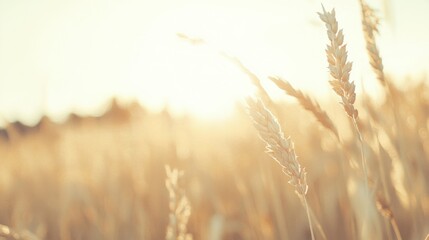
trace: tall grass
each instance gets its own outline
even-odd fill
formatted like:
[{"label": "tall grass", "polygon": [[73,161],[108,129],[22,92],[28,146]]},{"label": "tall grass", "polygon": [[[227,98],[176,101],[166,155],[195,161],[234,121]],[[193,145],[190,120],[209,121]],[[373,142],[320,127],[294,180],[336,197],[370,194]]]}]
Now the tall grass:
[{"label": "tall grass", "polygon": [[[206,122],[188,117],[174,117],[166,110],[160,113],[151,113],[137,105],[122,106],[115,104],[102,117],[83,117],[72,115],[64,124],[53,123],[46,117],[36,127],[26,127],[12,122],[2,133],[0,140],[0,239],[23,239],[27,230],[39,239],[56,240],[83,239],[170,239],[185,238],[216,240],[225,239],[425,239],[429,231],[429,90],[424,78],[421,84],[398,87],[393,84],[395,79],[383,72],[380,52],[374,50],[375,38],[371,36],[367,26],[371,21],[363,22],[368,51],[371,65],[376,67],[374,81],[390,85],[385,88],[387,99],[383,102],[375,103],[363,92],[361,96],[356,96],[354,83],[348,78],[352,67],[347,58],[344,37],[340,29],[334,12],[324,10],[320,15],[328,30],[328,43],[327,55],[332,88],[341,100],[343,110],[335,103],[328,103],[312,98],[279,77],[270,79],[286,93],[299,101],[300,105],[272,100],[259,79],[236,58],[228,57],[255,83],[262,101],[249,100],[251,122],[245,110],[238,105],[234,117],[220,122]],[[164,168],[165,164],[186,171],[179,186],[180,171]],[[270,157],[276,159],[284,169],[283,173]],[[253,129],[255,125],[263,141],[259,140]],[[290,185],[285,179],[284,173],[290,177]],[[361,137],[357,141],[355,129]],[[291,138],[284,137],[283,132],[288,133]],[[290,188],[298,192],[298,199]],[[308,117],[311,113],[317,120]]]},{"label": "tall grass", "polygon": [[[329,67],[328,68],[332,79],[329,82],[335,92],[341,99],[341,103],[346,113],[351,119],[358,138],[360,146],[361,166],[365,183],[367,200],[370,205],[375,204],[379,212],[384,218],[390,222],[394,235],[396,239],[402,239],[401,233],[396,219],[388,202],[390,197],[386,188],[388,187],[385,179],[382,179],[383,183],[378,189],[368,182],[369,177],[368,168],[365,151],[365,142],[360,128],[363,127],[374,130],[373,126],[364,126],[364,124],[359,122],[358,111],[355,107],[356,95],[354,82],[349,80],[350,73],[352,68],[352,63],[347,61],[347,52],[344,40],[343,30],[339,29],[334,8],[331,12],[325,10],[322,4],[323,13],[318,13],[320,18],[325,24],[329,41],[326,52]],[[374,15],[374,10],[362,0],[360,2],[362,13],[362,24],[370,63],[379,81],[385,88],[388,97],[395,98],[396,96],[392,95],[392,91],[398,92],[385,78],[382,61],[376,44],[375,35],[378,31],[379,19]],[[277,77],[269,78],[281,89],[285,91],[288,95],[295,97],[304,108],[313,114],[316,118],[324,127],[332,132],[340,140],[337,130],[326,112],[321,109],[319,104],[306,95],[291,86],[288,82],[284,81]],[[279,127],[262,127],[267,120],[263,121],[258,119],[253,112],[261,112],[256,110],[255,104],[249,104],[251,107],[251,115],[254,121],[258,123],[255,126],[264,142],[266,142],[268,146],[272,145],[273,137],[268,137],[270,132],[276,133]],[[363,239],[373,238],[376,236],[380,239],[381,235],[374,235],[370,233],[365,229],[368,221],[368,209],[364,208],[362,211],[364,212],[361,222],[363,221],[359,235]],[[395,123],[398,128],[398,138],[402,137],[402,130],[399,126],[400,119],[395,104],[393,108]],[[273,156],[279,155],[288,156],[281,153],[280,149],[268,147],[269,153]],[[369,190],[370,186],[377,193],[377,197],[373,198],[370,194]],[[385,170],[382,165],[379,169],[381,177],[385,177]],[[389,239],[393,238],[389,229],[386,233]],[[400,144],[398,148],[399,153],[403,148]],[[369,131],[368,134],[375,134],[377,133]],[[306,202],[307,215],[309,208]],[[312,239],[314,239],[313,231],[311,230]],[[382,148],[378,141],[378,148]],[[391,102],[397,103],[397,99]],[[372,180],[378,176],[373,176]]]},{"label": "tall grass", "polygon": [[302,167],[298,161],[295,152],[293,143],[289,137],[285,137],[277,120],[274,116],[264,105],[261,100],[257,101],[248,98],[249,114],[254,122],[254,126],[258,131],[261,138],[266,144],[267,153],[282,166],[283,172],[290,177],[289,184],[295,187],[295,191],[303,202],[307,215],[311,235],[311,239],[315,240],[314,236],[313,229],[309,212],[309,207],[307,203],[306,196],[308,190],[308,186],[306,180],[306,173],[305,168]]}]

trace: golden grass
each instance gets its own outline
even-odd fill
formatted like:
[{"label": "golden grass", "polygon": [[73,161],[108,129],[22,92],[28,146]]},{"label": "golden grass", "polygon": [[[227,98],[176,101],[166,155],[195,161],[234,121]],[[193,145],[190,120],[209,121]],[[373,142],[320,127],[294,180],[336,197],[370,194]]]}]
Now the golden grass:
[{"label": "golden grass", "polygon": [[[188,232],[196,239],[309,239],[310,233],[305,212],[279,168],[264,152],[264,146],[253,130],[248,115],[239,111],[233,119],[217,123],[205,123],[186,118],[173,118],[166,112],[159,114],[146,113],[138,108],[132,108],[117,117],[113,114],[97,119],[76,119],[60,125],[48,124],[30,133],[18,133],[12,141],[1,140],[0,152],[3,157],[0,178],[0,223],[16,229],[31,231],[41,239],[164,239],[169,221],[169,196],[165,186],[166,175],[164,165],[169,164],[185,171],[180,187],[186,191],[192,211],[187,226]],[[389,220],[379,214],[375,202],[361,201],[365,199],[360,176],[354,167],[359,158],[359,150],[354,140],[342,132],[344,144],[339,147],[334,139],[316,125],[298,105],[281,103],[276,111],[288,122],[281,128],[293,137],[300,162],[306,167],[309,190],[306,196],[314,216],[318,219],[327,239],[360,239],[361,231],[367,231],[356,218],[363,208],[368,209],[371,217],[370,239],[396,239]],[[382,126],[389,126],[390,118],[379,118],[380,126],[371,130],[378,134],[378,139],[368,136],[367,152],[372,172],[372,186],[383,199],[382,209],[393,213],[403,239],[423,239],[427,233],[429,215],[427,186],[428,176],[429,133],[426,123],[428,113],[420,110],[427,102],[416,93],[423,88],[417,87],[404,93],[415,97],[403,102],[403,109],[414,113],[412,121],[403,119],[407,152],[404,159],[399,157],[395,132],[385,131]],[[389,112],[389,107],[374,105],[378,113]],[[348,125],[337,119],[339,129],[347,129]],[[331,115],[342,116],[331,107]],[[316,230],[316,239],[322,239],[320,231]],[[344,152],[348,158],[342,159],[340,152]],[[416,167],[407,168],[408,162]],[[345,160],[344,169],[339,163]]]},{"label": "golden grass", "polygon": [[[425,83],[403,89],[390,84],[386,101],[376,104],[368,100],[361,104],[357,101],[353,83],[349,79],[352,64],[348,62],[343,33],[338,27],[334,11],[324,11],[319,16],[327,25],[329,42],[327,54],[332,86],[341,99],[346,114],[332,104],[325,113],[316,101],[277,77],[272,80],[288,94],[296,98],[301,105],[273,102],[266,108],[261,101],[249,100],[250,114],[264,143],[258,139],[246,113],[239,107],[232,118],[221,122],[205,122],[186,117],[172,117],[167,110],[157,114],[148,112],[137,105],[123,107],[116,104],[102,117],[86,118],[73,115],[66,123],[56,124],[45,118],[35,127],[26,127],[19,124],[10,124],[1,134],[0,142],[0,239],[34,239],[59,240],[82,239],[190,239],[226,240],[234,239],[425,239],[429,230],[429,90]],[[321,124],[340,138],[333,139],[303,113],[302,107],[313,113]],[[363,183],[357,162],[363,157],[362,150],[366,153],[368,173]],[[291,178],[291,187],[276,164],[264,152],[264,144],[272,158],[277,160]],[[252,78],[264,102],[271,100],[258,79]],[[250,78],[254,76],[237,58],[231,58]],[[305,202],[306,214],[302,210],[302,200],[289,190],[293,187]],[[165,164],[186,172],[179,185],[180,171],[165,168]],[[350,133],[354,129],[359,130],[360,142]],[[283,130],[294,139],[294,143],[283,135]],[[383,74],[384,82],[394,82],[388,76]],[[195,44],[205,42],[198,38]]]}]

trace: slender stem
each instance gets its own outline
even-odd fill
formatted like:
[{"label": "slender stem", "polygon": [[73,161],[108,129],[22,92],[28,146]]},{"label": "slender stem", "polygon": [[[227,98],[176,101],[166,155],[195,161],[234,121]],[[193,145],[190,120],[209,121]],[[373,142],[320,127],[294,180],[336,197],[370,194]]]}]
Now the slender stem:
[{"label": "slender stem", "polygon": [[391,221],[390,221],[392,225],[392,227],[396,236],[396,237],[398,240],[402,240],[401,234],[400,233],[399,228],[395,219],[393,218],[391,218]]},{"label": "slender stem", "polygon": [[327,240],[327,238],[325,232],[324,232],[322,227],[319,221],[310,207],[308,207],[308,208],[312,222],[315,226],[315,230],[316,229],[319,231],[320,235],[322,238],[322,239]]},{"label": "slender stem", "polygon": [[361,134],[357,123],[357,120],[354,116],[353,118],[353,123],[357,133],[360,144],[361,155],[361,159],[362,167],[364,175],[365,183],[368,195],[369,197],[369,189],[368,178],[367,165],[365,156],[364,151],[364,147],[363,138]]},{"label": "slender stem", "polygon": [[309,210],[309,208],[307,202],[305,194],[303,197],[304,203],[306,210],[308,220],[311,233],[311,239],[314,240],[315,240],[312,224],[310,215]]}]

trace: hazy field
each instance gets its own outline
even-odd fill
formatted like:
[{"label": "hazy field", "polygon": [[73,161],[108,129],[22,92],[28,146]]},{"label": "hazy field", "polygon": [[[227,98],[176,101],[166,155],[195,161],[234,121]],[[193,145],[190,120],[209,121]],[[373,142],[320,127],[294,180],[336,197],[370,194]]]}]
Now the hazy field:
[{"label": "hazy field", "polygon": [[[165,164],[185,171],[179,186],[184,189],[192,207],[188,228],[194,239],[309,239],[309,231],[304,209],[278,164],[270,159],[243,109],[239,107],[233,119],[217,122],[202,122],[187,118],[172,118],[167,111],[159,114],[148,113],[137,105],[123,109],[116,106],[105,115],[97,118],[73,117],[63,124],[55,124],[46,119],[36,128],[24,129],[12,124],[7,130],[10,139],[3,138],[0,147],[1,163],[0,186],[0,223],[19,231],[30,231],[42,239],[164,239],[168,221],[168,193],[165,187]],[[279,103],[276,108],[285,132],[291,135],[300,161],[308,172],[308,201],[328,239],[394,239],[390,222],[376,209],[376,200],[366,198],[364,184],[359,165],[359,147],[347,124],[339,124],[339,131],[344,143],[339,145],[334,135],[322,128],[311,115],[298,106]],[[372,115],[363,119],[363,126],[371,189],[374,195],[384,198],[397,222],[403,239],[422,239],[429,230],[428,163],[428,92],[421,86],[398,95],[399,127],[393,128],[388,105],[367,109]],[[341,117],[341,106],[335,104],[331,107]],[[347,118],[338,117],[336,121],[347,123]],[[316,231],[317,239],[322,239],[320,232]],[[367,210],[368,216],[364,217],[362,212]]]},{"label": "hazy field", "polygon": [[[326,86],[332,88],[332,98],[316,99],[277,76],[260,79],[237,58],[220,51],[223,60],[232,62],[250,81],[256,90],[252,97],[237,103],[233,116],[220,120],[204,120],[188,115],[174,115],[167,106],[162,112],[152,112],[134,102],[123,103],[113,100],[105,113],[99,116],[80,116],[73,113],[63,122],[53,122],[45,115],[36,126],[27,126],[19,122],[9,122],[0,131],[0,239],[92,240],[143,239],[189,240],[284,239],[342,239],[361,240],[377,239],[429,240],[429,89],[427,77],[402,79],[385,72],[377,41],[379,20],[372,9],[360,0],[362,12],[362,27],[365,49],[360,49],[367,55],[369,73],[362,74],[362,84],[351,72],[356,71],[348,58],[348,36],[343,34],[341,21],[337,21],[333,10],[320,7],[320,27],[328,34],[322,40],[326,47],[326,74],[315,81],[326,81]],[[178,33],[181,41],[214,49],[205,39]],[[264,87],[266,82],[275,83],[285,94],[280,102]],[[365,91],[368,81],[379,86],[377,98]],[[358,92],[355,85],[364,86]]]}]

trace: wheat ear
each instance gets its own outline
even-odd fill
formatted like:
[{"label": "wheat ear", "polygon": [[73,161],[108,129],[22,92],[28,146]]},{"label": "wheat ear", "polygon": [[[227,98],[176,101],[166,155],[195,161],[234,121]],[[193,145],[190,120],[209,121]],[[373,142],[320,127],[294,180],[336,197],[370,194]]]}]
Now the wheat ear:
[{"label": "wheat ear", "polygon": [[167,229],[166,236],[166,240],[192,240],[192,236],[187,233],[187,223],[189,219],[191,213],[191,209],[189,201],[177,184],[179,179],[184,173],[176,169],[172,169],[168,166],[169,165],[165,166],[166,172],[167,177],[165,183],[167,189],[169,193],[169,207],[170,211],[169,218],[169,223]]},{"label": "wheat ear", "polygon": [[343,31],[338,29],[338,22],[337,22],[334,8],[328,13],[322,5],[323,13],[318,13],[320,19],[324,22],[327,29],[327,34],[330,42],[327,46],[326,53],[329,66],[328,66],[332,80],[329,81],[333,89],[341,98],[341,102],[348,116],[351,118],[357,133],[361,148],[361,159],[363,172],[368,194],[369,194],[368,177],[366,159],[364,153],[364,149],[363,138],[358,125],[358,111],[354,106],[356,98],[354,82],[349,80],[352,63],[347,61],[347,55],[346,44],[344,44],[344,38]]},{"label": "wheat ear", "polygon": [[282,166],[283,172],[290,177],[289,184],[295,187],[296,192],[304,202],[312,238],[314,240],[314,235],[308,206],[306,198],[306,194],[308,190],[308,186],[306,180],[306,171],[299,163],[294,149],[294,145],[289,136],[286,139],[276,118],[265,106],[261,100],[256,100],[249,98],[247,100],[248,108],[248,112],[253,121],[255,127],[258,131],[261,140],[265,142],[267,153]]},{"label": "wheat ear", "polygon": [[[367,52],[369,57],[370,64],[379,81],[385,88],[391,99],[394,99],[392,92],[392,88],[389,84],[385,79],[383,63],[376,42],[375,35],[379,33],[378,27],[381,20],[375,15],[375,10],[368,5],[364,0],[359,1],[361,7],[362,21],[362,26],[364,34]],[[397,240],[402,240],[402,238],[396,219],[393,214],[393,212],[386,200],[378,196],[376,203],[377,208],[382,215],[384,217],[389,221],[391,225]],[[395,117],[396,123],[398,118],[396,109],[392,104],[392,109]]]},{"label": "wheat ear", "polygon": [[333,79],[329,81],[334,91],[340,96],[342,100],[341,104],[343,105],[346,112],[351,118],[358,118],[358,111],[354,108],[354,103],[356,99],[355,88],[354,82],[349,80],[350,72],[352,68],[352,63],[347,61],[347,55],[346,44],[344,44],[344,37],[342,29],[338,31],[338,23],[335,17],[335,12],[334,8],[331,12],[326,12],[323,6],[323,13],[318,13],[321,20],[324,22],[327,29],[327,33],[330,43],[327,47],[326,52],[330,73]]},{"label": "wheat ear", "polygon": [[362,0],[360,0],[361,11],[362,17],[362,25],[365,38],[367,52],[370,60],[370,64],[378,79],[382,85],[386,84],[385,78],[383,70],[384,69],[382,59],[379,52],[376,42],[375,35],[379,32],[378,27],[380,20],[376,15],[374,10]]},{"label": "wheat ear", "polygon": [[297,99],[301,106],[305,109],[312,113],[317,120],[327,129],[333,133],[337,138],[339,140],[340,140],[338,132],[336,127],[331,119],[324,110],[322,110],[318,102],[312,99],[306,94],[301,91],[294,88],[289,82],[282,79],[278,77],[269,77],[275,84],[287,94]]}]

